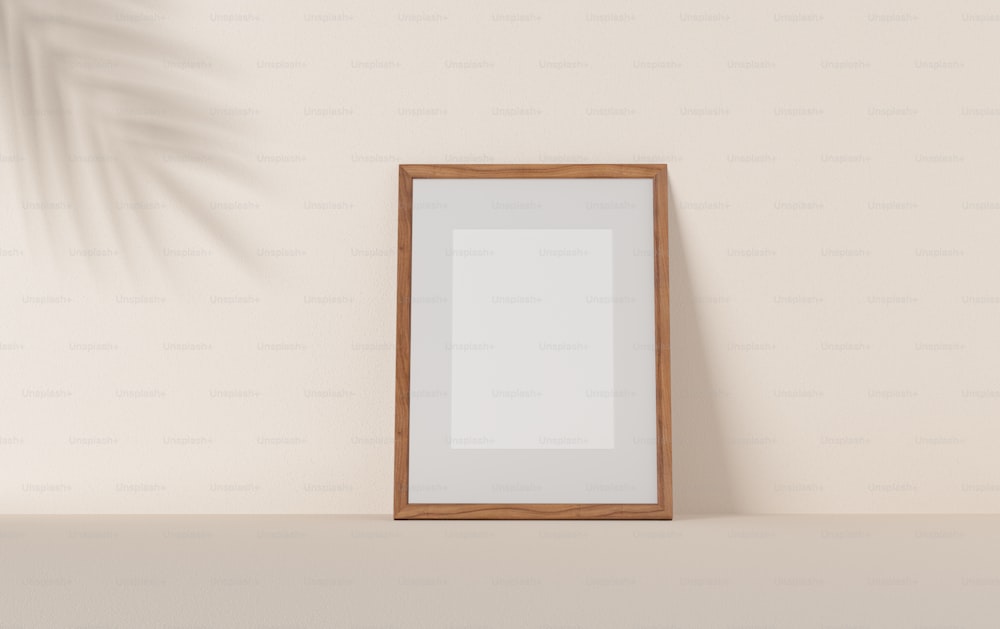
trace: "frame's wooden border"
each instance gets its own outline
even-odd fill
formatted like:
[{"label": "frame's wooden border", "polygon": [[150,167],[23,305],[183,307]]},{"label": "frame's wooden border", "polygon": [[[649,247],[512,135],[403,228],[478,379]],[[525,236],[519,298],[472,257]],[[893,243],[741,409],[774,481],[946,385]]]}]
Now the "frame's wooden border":
[{"label": "frame's wooden border", "polygon": [[[669,313],[667,197],[667,166],[663,164],[509,165],[399,165],[399,208],[397,296],[395,465],[394,484],[394,519],[672,519],[672,487]],[[416,178],[652,178],[654,188],[654,252],[658,502],[654,504],[410,504],[408,498],[411,269],[412,213],[412,181]]]}]

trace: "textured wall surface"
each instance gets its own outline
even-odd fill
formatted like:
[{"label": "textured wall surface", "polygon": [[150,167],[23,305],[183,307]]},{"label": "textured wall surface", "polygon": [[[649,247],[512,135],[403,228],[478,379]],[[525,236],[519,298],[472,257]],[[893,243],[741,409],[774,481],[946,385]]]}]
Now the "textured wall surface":
[{"label": "textured wall surface", "polygon": [[391,508],[396,182],[398,162],[668,162],[670,169],[675,491],[677,512],[996,512],[1000,507],[1000,282],[1000,189],[996,173],[1000,143],[1000,9],[989,3],[641,2],[467,3],[184,0],[180,2],[0,0],[0,512],[387,513]]}]

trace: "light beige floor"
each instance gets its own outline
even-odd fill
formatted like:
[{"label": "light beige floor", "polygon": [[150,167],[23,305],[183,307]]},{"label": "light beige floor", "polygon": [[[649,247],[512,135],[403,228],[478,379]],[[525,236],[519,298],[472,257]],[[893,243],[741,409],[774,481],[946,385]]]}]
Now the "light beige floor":
[{"label": "light beige floor", "polygon": [[684,518],[670,522],[394,522],[386,516],[0,516],[0,629],[54,627],[85,629],[153,627],[164,629],[207,627],[290,629],[318,627],[551,628],[602,628],[705,627],[730,629],[795,628],[848,629],[873,628],[949,629],[1000,626],[1000,516],[801,516]]}]

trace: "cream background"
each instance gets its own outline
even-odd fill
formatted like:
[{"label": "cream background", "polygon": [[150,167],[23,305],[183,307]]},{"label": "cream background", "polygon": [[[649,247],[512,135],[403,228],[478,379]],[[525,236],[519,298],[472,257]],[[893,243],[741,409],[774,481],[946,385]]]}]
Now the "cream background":
[{"label": "cream background", "polygon": [[1000,136],[1000,10],[989,3],[645,3],[284,2],[200,0],[131,3],[4,0],[0,162],[0,511],[11,513],[388,513],[391,507],[396,178],[398,162],[668,162],[670,168],[675,498],[677,513],[996,512],[1000,506],[1000,408],[997,161]]}]

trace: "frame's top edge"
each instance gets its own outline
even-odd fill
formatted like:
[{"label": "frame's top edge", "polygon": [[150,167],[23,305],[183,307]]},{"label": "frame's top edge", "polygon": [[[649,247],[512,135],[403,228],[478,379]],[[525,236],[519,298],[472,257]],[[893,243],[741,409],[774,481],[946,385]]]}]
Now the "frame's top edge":
[{"label": "frame's top edge", "polygon": [[652,178],[666,173],[668,164],[647,163],[625,164],[591,163],[561,164],[406,164],[400,163],[399,167],[400,173],[411,178],[467,178],[482,177],[515,178],[521,177],[528,178]]},{"label": "frame's top edge", "polygon": [[399,163],[399,167],[403,168],[422,167],[461,168],[481,168],[485,167],[498,169],[503,168],[557,168],[580,167],[617,167],[626,168],[630,167],[659,168],[667,167],[668,163],[565,163],[494,163]]}]

